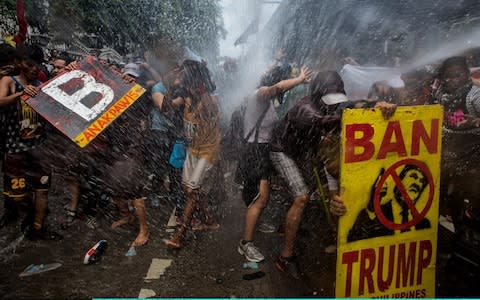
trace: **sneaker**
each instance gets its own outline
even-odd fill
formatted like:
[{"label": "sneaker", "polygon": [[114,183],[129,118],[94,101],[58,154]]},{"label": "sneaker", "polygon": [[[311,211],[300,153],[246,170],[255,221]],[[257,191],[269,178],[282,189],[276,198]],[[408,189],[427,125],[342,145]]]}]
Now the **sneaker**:
[{"label": "sneaker", "polygon": [[301,279],[302,274],[300,271],[297,260],[295,256],[292,257],[287,259],[280,257],[279,257],[275,263],[275,267],[281,272],[287,274],[296,279]]},{"label": "sneaker", "polygon": [[261,253],[257,247],[252,243],[254,242],[248,242],[244,244],[243,244],[241,239],[238,246],[238,250],[239,254],[244,255],[247,260],[251,262],[262,262],[265,258]]},{"label": "sneaker", "polygon": [[88,250],[84,258],[84,259],[83,263],[87,265],[88,264],[92,264],[98,262],[102,254],[104,253],[107,246],[107,241],[105,240],[100,240],[100,241],[96,243],[93,247]]},{"label": "sneaker", "polygon": [[276,227],[272,225],[267,223],[262,223],[258,226],[257,230],[258,232],[267,233],[271,233],[275,232]]}]

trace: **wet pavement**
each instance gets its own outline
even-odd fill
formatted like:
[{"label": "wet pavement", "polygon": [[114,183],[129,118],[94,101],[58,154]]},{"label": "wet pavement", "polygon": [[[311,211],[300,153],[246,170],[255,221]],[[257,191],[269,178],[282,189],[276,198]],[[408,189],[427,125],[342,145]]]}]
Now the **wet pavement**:
[{"label": "wet pavement", "polygon": [[[110,229],[110,225],[118,213],[100,213],[100,228],[93,230],[88,228],[83,217],[78,218],[68,230],[59,230],[64,236],[63,241],[30,241],[23,239],[19,232],[20,221],[2,230],[0,241],[0,298],[44,299],[51,298],[132,297],[144,296],[173,297],[334,297],[335,254],[325,254],[325,247],[333,243],[333,236],[319,203],[313,200],[309,203],[299,235],[297,251],[300,263],[306,274],[305,280],[300,281],[292,279],[278,272],[273,265],[281,247],[282,237],[279,233],[257,233],[256,243],[266,256],[265,262],[259,264],[259,270],[265,273],[264,277],[250,281],[244,280],[242,275],[258,271],[242,269],[242,264],[246,261],[237,252],[237,244],[242,235],[245,206],[241,200],[239,191],[228,172],[220,172],[225,181],[223,186],[220,181],[216,186],[225,188],[217,191],[214,203],[221,227],[217,231],[188,233],[185,247],[179,251],[167,250],[161,239],[170,237],[166,225],[173,208],[173,204],[163,203],[160,209],[148,208],[150,231],[150,238],[147,245],[136,248],[137,254],[132,257],[124,256],[136,234],[136,227],[132,225],[117,229]],[[60,176],[52,187],[49,221],[51,228],[57,229],[63,217],[63,207],[66,203],[66,189],[62,186]],[[285,191],[274,191],[267,212],[262,218],[277,226],[281,223],[289,199]],[[448,296],[443,283],[445,262],[448,257],[450,233],[441,227],[437,269],[438,287],[437,296]],[[82,265],[85,252],[100,239],[108,240],[108,247],[99,263],[92,265]],[[62,263],[59,269],[27,277],[18,276],[29,264]],[[169,265],[163,275],[154,276],[156,264],[161,260]]]}]

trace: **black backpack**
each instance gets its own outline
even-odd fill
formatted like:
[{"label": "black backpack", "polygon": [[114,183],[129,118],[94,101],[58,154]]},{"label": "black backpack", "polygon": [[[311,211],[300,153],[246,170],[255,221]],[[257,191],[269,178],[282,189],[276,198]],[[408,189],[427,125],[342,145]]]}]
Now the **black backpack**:
[{"label": "black backpack", "polygon": [[222,142],[223,153],[223,157],[231,161],[237,161],[240,159],[242,150],[244,145],[244,125],[243,127],[247,103],[246,98],[233,112],[230,119],[230,123]]},{"label": "black backpack", "polygon": [[241,105],[235,109],[231,116],[229,129],[224,139],[223,147],[224,155],[228,160],[234,161],[238,161],[241,157],[244,151],[247,142],[254,132],[256,133],[255,140],[259,139],[258,138],[258,130],[270,106],[268,104],[262,113],[259,117],[254,127],[250,131],[244,139],[244,124],[246,109],[248,101],[248,98],[245,98]]}]

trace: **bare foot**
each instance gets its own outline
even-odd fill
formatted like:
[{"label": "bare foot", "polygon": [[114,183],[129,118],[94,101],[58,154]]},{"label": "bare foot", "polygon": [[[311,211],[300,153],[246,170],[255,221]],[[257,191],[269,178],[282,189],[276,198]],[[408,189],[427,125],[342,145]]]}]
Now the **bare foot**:
[{"label": "bare foot", "polygon": [[148,231],[144,232],[140,231],[135,240],[133,241],[132,246],[138,247],[141,246],[145,245],[148,241],[149,236],[149,232]]},{"label": "bare foot", "polygon": [[129,223],[133,221],[134,219],[134,217],[132,216],[127,216],[122,218],[117,221],[113,222],[111,226],[112,229],[116,228]]},{"label": "bare foot", "polygon": [[192,230],[195,231],[202,231],[217,230],[220,226],[220,224],[215,222],[211,222],[213,223],[201,223],[194,226],[192,226]]},{"label": "bare foot", "polygon": [[168,248],[173,249],[178,249],[182,248],[181,242],[179,238],[175,237],[174,238],[168,239],[163,239],[163,241]]}]

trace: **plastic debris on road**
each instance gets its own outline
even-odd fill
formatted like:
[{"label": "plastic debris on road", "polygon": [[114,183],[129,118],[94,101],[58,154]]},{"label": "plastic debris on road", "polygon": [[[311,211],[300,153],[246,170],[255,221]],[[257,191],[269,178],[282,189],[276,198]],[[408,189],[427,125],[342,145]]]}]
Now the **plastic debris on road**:
[{"label": "plastic debris on road", "polygon": [[37,265],[33,264],[29,265],[23,272],[19,274],[19,277],[24,277],[34,275],[45,272],[53,270],[58,268],[63,265],[59,263],[50,263],[48,264],[41,264]]}]

